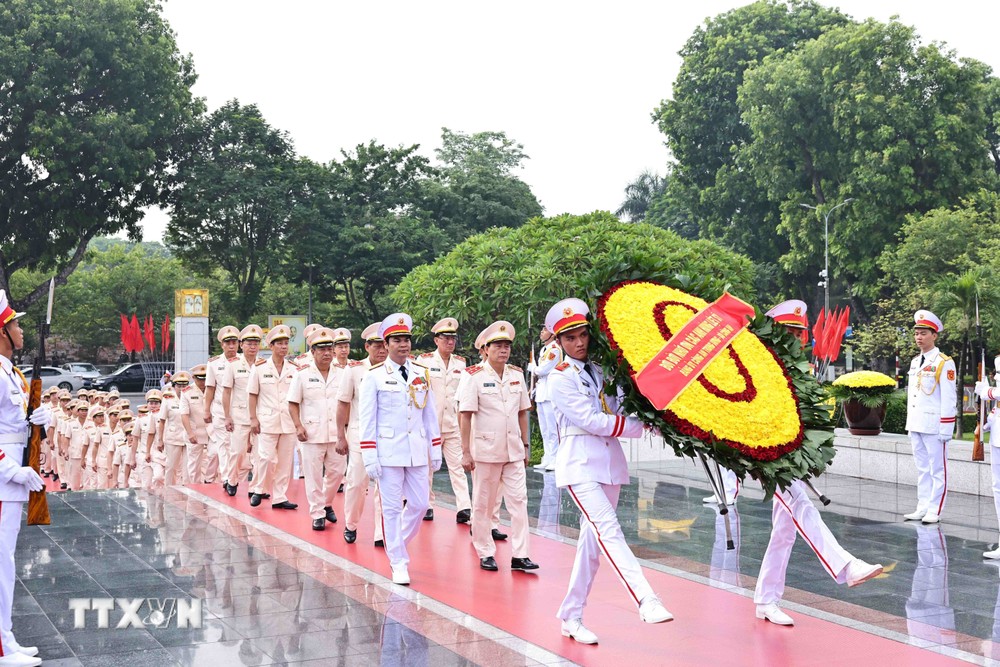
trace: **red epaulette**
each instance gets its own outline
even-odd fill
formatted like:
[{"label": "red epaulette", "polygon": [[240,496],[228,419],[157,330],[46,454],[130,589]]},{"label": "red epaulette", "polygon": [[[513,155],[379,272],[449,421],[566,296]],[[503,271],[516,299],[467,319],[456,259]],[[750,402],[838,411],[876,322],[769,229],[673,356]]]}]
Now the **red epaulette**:
[{"label": "red epaulette", "polygon": [[463,362],[467,362],[466,361],[465,357],[455,354],[457,355],[453,355],[453,357]]},{"label": "red epaulette", "polygon": [[416,358],[413,354],[409,354],[408,357],[411,360],[415,360]]},{"label": "red epaulette", "polygon": [[561,371],[565,370],[570,367],[570,366],[569,362],[563,361],[555,366],[555,370]]},{"label": "red epaulette", "polygon": [[213,362],[218,359],[219,359],[221,355],[217,355],[210,357],[208,360],[208,362]]},{"label": "red epaulette", "polygon": [[473,375],[478,372],[482,370],[482,367],[478,365],[474,365],[472,366],[466,367],[465,371],[471,375]]},{"label": "red epaulette", "polygon": [[265,359],[257,359],[255,362],[255,366],[259,366],[267,363]]},{"label": "red epaulette", "polygon": [[508,364],[508,368],[509,368],[515,371],[523,373],[523,369],[517,366],[512,364]]},{"label": "red epaulette", "polygon": [[189,386],[184,386],[186,387],[182,388],[181,393],[183,393],[189,391],[191,388],[190,384]]},{"label": "red epaulette", "polygon": [[298,364],[293,361],[286,360],[286,364],[287,363],[297,370],[301,370],[301,368]]},{"label": "red epaulette", "polygon": [[420,357],[421,358],[426,357],[430,357],[434,355],[434,352],[426,352],[428,353],[423,353],[419,355]]},{"label": "red epaulette", "polygon": [[348,363],[348,367],[354,367],[359,366],[364,364],[364,361],[360,360],[350,360]]},{"label": "red epaulette", "polygon": [[238,358],[239,360],[240,355],[237,355],[233,357],[227,360],[231,363],[237,361]]}]

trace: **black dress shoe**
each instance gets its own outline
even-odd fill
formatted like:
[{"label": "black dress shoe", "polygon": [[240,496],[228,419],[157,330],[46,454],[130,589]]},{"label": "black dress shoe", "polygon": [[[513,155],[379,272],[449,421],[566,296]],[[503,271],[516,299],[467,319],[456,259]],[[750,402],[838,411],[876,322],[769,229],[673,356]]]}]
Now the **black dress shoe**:
[{"label": "black dress shoe", "polygon": [[344,529],[344,535],[345,543],[352,544],[356,541],[357,537],[357,530]]},{"label": "black dress shoe", "polygon": [[481,569],[489,571],[498,571],[498,565],[493,557],[480,558],[480,565]]},{"label": "black dress shoe", "polygon": [[321,531],[325,530],[325,520],[322,518],[312,520],[312,529],[317,531]]},{"label": "black dress shoe", "polygon": [[332,507],[326,506],[324,509],[326,513],[325,516],[326,520],[332,523],[337,523],[337,517]]},{"label": "black dress shoe", "polygon": [[457,511],[456,518],[456,523],[465,524],[469,524],[471,517],[471,510],[467,509]]},{"label": "black dress shoe", "polygon": [[432,521],[434,518],[434,514],[433,509],[429,508],[428,508],[423,518],[424,521]]},{"label": "black dress shoe", "polygon": [[498,529],[494,528],[491,530],[491,534],[494,541],[503,541],[507,539],[508,535],[499,531]]},{"label": "black dress shoe", "polygon": [[60,485],[60,489],[62,490],[66,490],[68,487],[67,483],[63,483]]},{"label": "black dress shoe", "polygon": [[238,485],[228,485],[226,490],[227,494],[231,497],[236,495],[238,487]]},{"label": "black dress shoe", "polygon": [[264,494],[260,494],[262,499],[269,499],[271,498],[271,494],[267,493],[262,493]]},{"label": "black dress shoe", "polygon": [[224,491],[228,492],[228,483],[227,481],[223,481],[222,483],[222,487]]},{"label": "black dress shoe", "polygon": [[375,547],[384,548],[384,540],[376,540],[375,539],[374,544]]},{"label": "black dress shoe", "polygon": [[59,475],[54,473],[53,474],[53,478],[52,476],[53,481],[59,481]]},{"label": "black dress shoe", "polygon": [[343,493],[344,491],[344,485],[342,482],[339,486],[338,491],[338,493]]},{"label": "black dress shoe", "polygon": [[297,509],[298,505],[294,503],[287,501],[283,501],[279,503],[272,503],[272,509],[293,510]]},{"label": "black dress shoe", "polygon": [[511,558],[511,569],[523,571],[534,570],[538,569],[539,565],[530,560],[530,558],[527,557],[523,558]]},{"label": "black dress shoe", "polygon": [[250,506],[255,507],[260,506],[262,498],[260,494],[252,493],[249,495],[250,501]]}]

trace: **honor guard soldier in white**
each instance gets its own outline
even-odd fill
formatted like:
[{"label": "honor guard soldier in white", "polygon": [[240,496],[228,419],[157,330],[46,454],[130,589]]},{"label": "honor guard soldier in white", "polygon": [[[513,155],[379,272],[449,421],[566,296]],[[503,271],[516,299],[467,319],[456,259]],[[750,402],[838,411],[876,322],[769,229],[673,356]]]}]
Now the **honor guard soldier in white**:
[{"label": "honor guard soldier in white", "polygon": [[[990,462],[992,477],[992,488],[997,518],[1000,523],[1000,437],[991,437],[990,441],[992,446]],[[995,372],[994,379],[997,388],[991,388],[989,382],[985,379],[979,380],[974,387],[977,395],[982,401],[995,401],[1000,399],[1000,355],[994,359]],[[984,430],[992,433],[994,427],[996,423],[996,416],[998,409],[995,405],[990,412],[984,426]],[[995,560],[1000,559],[1000,543],[997,548],[983,553],[984,558]]]},{"label": "honor guard soldier in white", "polygon": [[30,667],[41,664],[37,647],[19,645],[12,633],[12,611],[15,580],[15,563],[14,558],[24,503],[28,500],[29,491],[40,491],[44,486],[42,479],[33,468],[21,465],[24,449],[27,445],[30,426],[34,424],[46,429],[51,415],[48,407],[43,405],[32,412],[30,423],[27,415],[29,386],[25,378],[12,363],[13,352],[23,347],[23,333],[17,320],[24,314],[12,310],[4,291],[0,289],[0,665]]},{"label": "honor guard soldier in white", "polygon": [[516,330],[510,322],[498,321],[485,328],[480,337],[487,350],[487,360],[481,365],[466,370],[470,378],[464,384],[459,400],[463,468],[472,471],[474,492],[472,522],[473,544],[479,557],[481,570],[497,571],[496,545],[491,533],[491,518],[502,489],[512,523],[511,571],[531,571],[539,568],[528,556],[529,531],[525,469],[528,458],[528,414],[531,405],[523,370],[507,363]]},{"label": "honor guard soldier in white", "polygon": [[249,455],[256,441],[256,434],[252,433],[249,411],[249,398],[248,389],[250,377],[254,370],[263,333],[258,325],[249,325],[240,332],[240,342],[242,353],[229,360],[222,382],[226,429],[231,432],[230,453],[227,470],[223,472],[223,477],[228,480],[227,493],[231,496],[235,496],[239,482],[247,479],[252,463]]},{"label": "honor guard soldier in white", "polygon": [[929,310],[920,310],[914,314],[914,338],[920,352],[912,359],[908,375],[907,399],[908,403],[906,426],[912,446],[917,474],[917,506],[914,512],[905,515],[905,520],[920,520],[926,524],[938,523],[944,507],[947,493],[947,445],[953,435],[957,413],[956,369],[954,361],[937,348],[936,341],[943,328],[941,320]]},{"label": "honor guard soldier in white", "polygon": [[[455,499],[457,523],[468,523],[471,516],[471,501],[467,477],[462,465],[462,453],[457,406],[457,388],[467,364],[464,357],[454,354],[457,341],[459,323],[456,318],[446,317],[437,322],[431,329],[436,347],[435,351],[419,355],[417,362],[426,368],[435,400],[442,442],[442,453]],[[430,487],[430,503],[434,503],[433,476],[431,472]],[[433,509],[429,508],[425,517],[428,521],[433,519]]]},{"label": "honor guard soldier in white", "polygon": [[295,428],[289,410],[287,399],[290,384],[298,371],[298,365],[286,359],[291,332],[287,325],[276,325],[268,333],[264,342],[272,351],[271,358],[257,360],[248,385],[249,409],[252,429],[257,435],[257,450],[250,500],[251,506],[259,506],[263,498],[270,498],[272,509],[295,510],[297,505],[288,501],[287,492],[292,472],[294,450],[296,441]]},{"label": "honor guard soldier in white", "polygon": [[369,476],[378,481],[382,496],[384,540],[394,583],[409,585],[407,543],[415,536],[429,505],[428,466],[435,470],[440,469],[442,458],[435,402],[429,383],[426,369],[410,360],[412,319],[406,313],[396,313],[383,320],[378,333],[387,343],[388,355],[384,363],[370,369],[361,384],[359,400],[362,456]]},{"label": "honor guard soldier in white", "polygon": [[327,522],[336,522],[337,518],[333,511],[332,503],[347,466],[346,457],[336,452],[337,436],[336,423],[337,393],[346,370],[332,363],[337,339],[349,339],[350,333],[347,329],[332,330],[319,327],[308,340],[312,353],[312,363],[294,376],[288,392],[289,406],[298,441],[302,444],[302,466],[305,479],[305,488],[313,530],[324,530]]},{"label": "honor guard soldier in white", "polygon": [[562,634],[584,644],[598,643],[597,636],[582,624],[583,611],[603,552],[638,609],[641,621],[655,623],[672,620],[673,616],[663,606],[648,583],[636,558],[626,543],[616,512],[621,484],[629,484],[628,466],[618,436],[637,437],[643,433],[642,421],[619,414],[616,396],[605,396],[603,374],[599,365],[591,362],[588,355],[590,338],[587,317],[589,309],[583,301],[571,298],[558,302],[548,312],[545,323],[564,351],[565,360],[556,365],[549,379],[550,396],[555,407],[560,443],[556,457],[555,476],[558,487],[565,487],[582,513],[576,556],[567,593],[557,613],[562,622]]},{"label": "honor guard soldier in white", "polygon": [[[762,560],[754,595],[756,617],[778,625],[791,626],[795,621],[777,606],[783,595],[788,562],[798,533],[814,552],[825,570],[838,583],[856,586],[877,576],[884,570],[881,564],[873,565],[855,557],[842,547],[827,526],[819,512],[808,496],[806,484],[799,480],[794,480],[785,491],[776,490],[772,500],[772,529],[768,545]],[[804,302],[795,300],[783,302],[766,313],[795,334],[807,329],[806,306]],[[800,337],[800,341],[804,344],[808,341]]]},{"label": "honor guard soldier in white", "polygon": [[542,471],[553,471],[555,467],[555,457],[558,446],[558,435],[554,409],[548,392],[548,376],[557,364],[562,361],[562,352],[552,332],[543,326],[538,337],[543,345],[539,353],[537,362],[530,362],[527,369],[535,378],[534,399],[538,417],[540,431],[542,436],[544,453],[540,462],[534,469]]},{"label": "honor guard soldier in white", "polygon": [[[359,407],[360,385],[371,367],[382,364],[386,360],[387,350],[385,343],[379,335],[380,321],[365,327],[361,336],[368,356],[363,360],[349,361],[338,390],[337,422],[338,440],[338,454],[349,455],[344,494],[344,507],[345,521],[344,538],[346,543],[354,543],[357,538],[357,528],[362,516],[370,483],[360,448]],[[384,547],[380,488],[375,484],[373,498],[374,520],[374,546]]]},{"label": "honor guard soldier in white", "polygon": [[223,486],[227,488],[227,481],[224,476],[228,468],[231,434],[225,427],[225,412],[222,401],[224,391],[221,383],[229,361],[235,359],[238,353],[239,339],[239,329],[228,324],[218,331],[217,338],[221,345],[224,354],[211,357],[206,364],[207,369],[205,381],[205,403],[204,412],[209,434],[209,444],[206,452],[205,475],[205,482],[216,482],[219,475],[223,476]]}]

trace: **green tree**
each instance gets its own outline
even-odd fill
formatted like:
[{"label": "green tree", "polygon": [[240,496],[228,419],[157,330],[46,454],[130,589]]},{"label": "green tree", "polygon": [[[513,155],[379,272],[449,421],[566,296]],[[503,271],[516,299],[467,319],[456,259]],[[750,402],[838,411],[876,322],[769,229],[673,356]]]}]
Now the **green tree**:
[{"label": "green tree", "polygon": [[165,235],[166,242],[189,266],[207,276],[220,266],[235,286],[238,297],[234,310],[240,321],[247,321],[255,311],[255,303],[268,279],[277,274],[285,255],[285,240],[296,213],[305,215],[309,208],[306,173],[314,173],[307,162],[297,159],[289,135],[271,127],[255,105],[242,105],[236,100],[232,100],[199,122],[195,130],[192,150],[178,165],[173,186],[166,199],[171,216]]},{"label": "green tree", "polygon": [[[778,230],[790,244],[780,263],[792,277],[811,275],[821,267],[823,235],[817,232],[816,215],[798,206],[803,201],[824,209],[849,196],[856,200],[831,217],[830,250],[834,284],[846,282],[850,293],[871,299],[883,291],[876,258],[892,242],[906,214],[951,204],[983,187],[994,189],[999,184],[991,166],[986,141],[985,84],[988,69],[978,61],[960,61],[936,45],[920,46],[913,29],[893,21],[887,24],[871,21],[832,28],[794,50],[772,54],[745,74],[738,100],[753,140],[739,149],[736,163],[750,174],[782,212]],[[855,300],[855,310],[863,310],[864,300]]]},{"label": "green tree", "polygon": [[846,15],[810,1],[761,0],[708,19],[704,26],[698,27],[680,51],[684,62],[672,87],[672,99],[664,100],[652,115],[676,161],[672,169],[667,193],[672,209],[688,213],[671,215],[671,219],[687,219],[698,223],[704,237],[716,239],[758,261],[776,263],[787,248],[786,241],[772,233],[780,214],[751,174],[736,166],[736,152],[751,141],[752,135],[737,98],[746,71],[761,62],[767,55],[781,51],[790,52],[831,28],[848,23]]},{"label": "green tree", "polygon": [[[749,297],[753,292],[753,270],[750,260],[707,240],[687,241],[670,232],[642,223],[624,223],[606,211],[579,216],[563,215],[551,218],[536,218],[515,229],[493,229],[469,238],[432,264],[415,268],[397,287],[392,298],[415,319],[415,327],[425,332],[437,320],[446,316],[456,317],[469,340],[490,322],[501,319],[509,320],[519,332],[515,351],[524,359],[528,343],[533,340],[536,332],[527,330],[529,311],[533,328],[541,326],[548,308],[561,297],[576,296],[592,301],[617,276],[669,280],[680,274],[704,279],[708,290],[720,293],[728,283],[734,293]],[[532,253],[523,252],[531,244]]]},{"label": "green tree", "polygon": [[662,197],[667,186],[667,180],[654,172],[645,170],[633,181],[625,187],[625,199],[615,213],[619,218],[624,217],[633,222],[639,222],[644,220],[652,205],[657,199]]},{"label": "green tree", "polygon": [[11,275],[22,269],[38,269],[39,283],[21,285],[10,293],[21,308],[43,298],[52,271],[61,285],[84,258],[88,243],[97,236],[125,230],[139,238],[143,208],[157,202],[164,176],[184,146],[182,129],[202,107],[189,91],[196,78],[190,58],[179,55],[174,37],[154,0],[8,0],[0,5],[0,157],[0,289],[9,289]]}]

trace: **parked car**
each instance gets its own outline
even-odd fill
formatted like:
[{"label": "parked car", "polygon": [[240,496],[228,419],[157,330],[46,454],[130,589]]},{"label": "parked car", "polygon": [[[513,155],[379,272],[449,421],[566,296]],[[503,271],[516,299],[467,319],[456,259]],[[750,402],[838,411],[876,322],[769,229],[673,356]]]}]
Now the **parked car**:
[{"label": "parked car", "polygon": [[[61,368],[46,366],[42,366],[40,370],[43,390],[54,386],[71,391],[75,391],[84,387],[84,379],[76,374],[70,373]],[[18,367],[25,375],[30,384],[33,377],[33,365],[29,364],[18,365]]]},{"label": "parked car", "polygon": [[174,372],[174,362],[138,362],[126,364],[111,374],[84,380],[86,387],[106,391],[116,389],[120,392],[142,392],[150,388],[159,388],[159,381],[165,371]]},{"label": "parked car", "polygon": [[101,373],[96,366],[90,363],[76,362],[71,362],[60,365],[62,366],[59,367],[73,374],[79,375],[83,378],[94,378],[99,377]]}]

